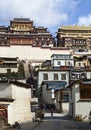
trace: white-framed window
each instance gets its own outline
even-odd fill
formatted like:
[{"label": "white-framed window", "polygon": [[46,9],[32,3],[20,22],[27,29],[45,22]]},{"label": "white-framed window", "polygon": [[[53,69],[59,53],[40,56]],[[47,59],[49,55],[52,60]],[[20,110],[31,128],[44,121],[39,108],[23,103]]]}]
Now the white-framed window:
[{"label": "white-framed window", "polygon": [[55,73],[53,74],[54,80],[58,80],[58,73]]},{"label": "white-framed window", "polygon": [[70,64],[72,63],[68,62],[68,66],[72,65]]},{"label": "white-framed window", "polygon": [[43,75],[43,80],[48,80],[48,75],[49,74],[45,73]]},{"label": "white-framed window", "polygon": [[76,74],[76,79],[80,79],[81,75],[82,74]]},{"label": "white-framed window", "polygon": [[61,74],[61,80],[66,80],[66,74],[64,73],[65,74]]},{"label": "white-framed window", "polygon": [[57,65],[61,65],[61,61],[57,61]]}]

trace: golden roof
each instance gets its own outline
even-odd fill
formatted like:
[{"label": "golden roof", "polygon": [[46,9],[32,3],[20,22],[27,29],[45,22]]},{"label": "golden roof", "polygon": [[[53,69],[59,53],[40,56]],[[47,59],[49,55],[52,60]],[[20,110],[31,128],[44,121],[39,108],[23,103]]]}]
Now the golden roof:
[{"label": "golden roof", "polygon": [[60,29],[73,30],[91,30],[91,25],[87,26],[81,25],[83,26],[80,26],[76,24],[76,25],[73,26],[69,25],[65,26],[63,24]]}]

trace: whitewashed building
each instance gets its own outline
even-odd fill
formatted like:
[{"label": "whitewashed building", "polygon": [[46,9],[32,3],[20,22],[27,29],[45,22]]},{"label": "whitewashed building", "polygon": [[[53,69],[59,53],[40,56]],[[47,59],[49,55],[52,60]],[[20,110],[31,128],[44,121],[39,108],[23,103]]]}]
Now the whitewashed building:
[{"label": "whitewashed building", "polygon": [[45,81],[66,81],[67,83],[65,87],[69,85],[69,70],[67,69],[64,69],[60,70],[38,70],[38,89],[40,87],[42,82]]},{"label": "whitewashed building", "polygon": [[81,118],[79,119],[83,120],[88,120],[88,116],[91,109],[91,81],[89,80],[82,80],[84,81],[79,80],[81,81],[76,81],[72,83],[68,86],[70,88],[69,101],[69,115],[75,119]]},{"label": "whitewashed building", "polygon": [[0,73],[2,74],[3,73],[7,73],[18,72],[18,65],[19,67],[18,59],[19,61],[18,57],[0,57]]},{"label": "whitewashed building", "polygon": [[56,97],[55,93],[56,95],[55,91],[59,90],[65,87],[67,83],[68,82],[62,81],[44,81],[43,83],[42,81],[41,88],[42,99],[41,97],[42,102],[49,103],[49,104],[56,103],[56,102],[55,98],[56,100],[55,96]]},{"label": "whitewashed building", "polygon": [[[42,103],[49,104],[55,104],[56,110],[60,111],[58,112],[66,111],[64,112],[68,111],[68,102],[66,102],[67,100],[66,101],[67,97],[65,100],[66,95],[67,95],[69,94],[65,94],[65,98],[63,94],[64,93],[61,93],[63,89],[63,87],[64,89],[67,83],[66,81],[45,81],[43,82],[42,82],[40,90],[40,98],[39,98]],[[62,97],[63,95],[63,99]]]},{"label": "whitewashed building", "polygon": [[0,47],[0,56],[3,57],[19,57],[19,59],[28,60],[33,61],[31,62],[38,60],[36,61],[40,60],[38,61],[43,60],[41,61],[49,60],[51,59],[51,55],[54,54],[70,54],[71,50],[70,52],[70,49],[57,47],[47,47],[49,48],[43,47],[34,47],[31,45],[11,45],[10,47],[6,47],[4,46]]},{"label": "whitewashed building", "polygon": [[7,81],[9,82],[5,81],[0,81],[0,115],[4,117],[6,120],[7,118],[7,120],[9,124],[13,124],[14,122],[18,121],[19,123],[27,121],[32,120],[31,110],[30,106],[31,96],[31,89],[30,85],[26,85],[25,83],[21,83],[16,81]]},{"label": "whitewashed building", "polygon": [[53,54],[51,57],[51,65],[53,69],[60,69],[60,66],[74,66],[74,62],[73,55],[64,53],[62,54]]},{"label": "whitewashed building", "polygon": [[69,90],[66,88],[62,88],[64,89],[56,90],[55,93],[56,107],[59,112],[68,113],[69,111]]}]

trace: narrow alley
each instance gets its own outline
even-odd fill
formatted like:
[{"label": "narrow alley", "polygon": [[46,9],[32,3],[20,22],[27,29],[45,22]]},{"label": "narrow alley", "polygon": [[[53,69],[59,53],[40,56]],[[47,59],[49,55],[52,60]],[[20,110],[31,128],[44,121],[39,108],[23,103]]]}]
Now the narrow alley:
[{"label": "narrow alley", "polygon": [[23,124],[21,124],[21,129],[24,130],[58,130],[56,129],[61,130],[73,130],[71,129],[76,130],[91,130],[91,124],[90,126],[89,122],[81,122],[73,121],[73,120],[69,118],[67,114],[54,113],[52,118],[50,113],[45,113],[44,119],[43,121],[31,122],[27,122]]}]

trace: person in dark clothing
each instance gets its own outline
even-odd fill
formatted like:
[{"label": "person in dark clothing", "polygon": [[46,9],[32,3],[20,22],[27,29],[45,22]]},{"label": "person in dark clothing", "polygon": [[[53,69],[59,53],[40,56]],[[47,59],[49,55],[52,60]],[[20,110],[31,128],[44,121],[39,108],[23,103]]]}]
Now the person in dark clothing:
[{"label": "person in dark clothing", "polygon": [[27,84],[34,85],[34,80],[32,76],[32,75],[29,77],[28,78],[26,81]]},{"label": "person in dark clothing", "polygon": [[18,122],[15,122],[14,126],[13,124],[13,128],[17,128],[21,129],[21,127],[19,123]]},{"label": "person in dark clothing", "polygon": [[40,107],[42,109],[44,109],[44,104],[41,104]]},{"label": "person in dark clothing", "polygon": [[52,107],[51,109],[51,117],[53,117],[53,111],[54,111]]},{"label": "person in dark clothing", "polygon": [[55,105],[53,104],[51,104],[51,109],[50,107],[51,113],[52,118],[53,117],[53,113],[55,108]]}]

